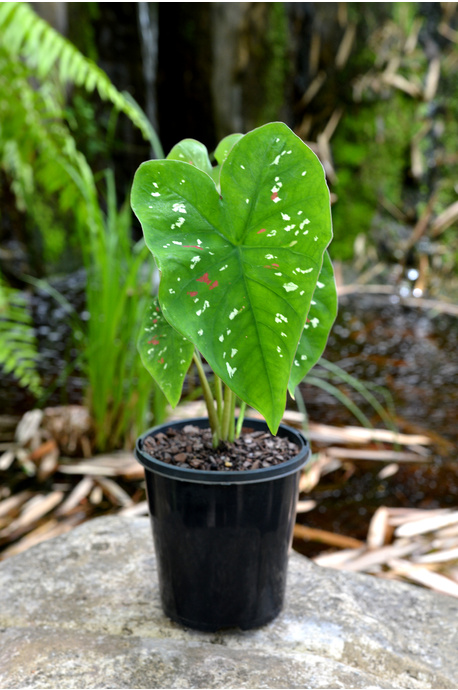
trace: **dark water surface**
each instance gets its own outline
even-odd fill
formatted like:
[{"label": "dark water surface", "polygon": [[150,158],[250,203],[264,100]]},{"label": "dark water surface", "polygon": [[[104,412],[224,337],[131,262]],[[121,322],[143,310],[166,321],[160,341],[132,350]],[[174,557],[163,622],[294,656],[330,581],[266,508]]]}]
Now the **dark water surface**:
[{"label": "dark water surface", "polygon": [[[44,393],[43,406],[53,406],[72,404],[82,403],[85,383],[79,368],[76,335],[89,316],[85,309],[85,299],[84,292],[87,274],[82,270],[75,273],[51,280],[49,290],[44,288],[35,288],[32,294],[27,293],[32,317],[39,356],[37,367],[41,377]],[[0,414],[21,415],[34,407],[36,402],[33,396],[24,389],[18,386],[12,374],[0,373]]]},{"label": "dark water surface", "polygon": [[[397,473],[383,480],[377,475],[388,463],[355,461],[343,463],[342,468],[322,478],[318,487],[308,497],[317,501],[317,508],[299,517],[299,521],[306,525],[365,539],[370,518],[379,506],[388,506],[429,508],[458,506],[458,317],[403,305],[396,296],[353,295],[341,298],[338,316],[324,356],[361,381],[372,382],[389,390],[393,399],[396,423],[400,431],[406,433],[425,433],[434,439],[430,463],[400,463]],[[328,394],[311,386],[302,388],[310,420],[336,425],[357,424],[355,418],[339,403]],[[358,395],[351,395],[370,418],[374,426],[383,426],[377,416]],[[326,547],[298,542],[294,546],[307,555],[314,555]]]}]

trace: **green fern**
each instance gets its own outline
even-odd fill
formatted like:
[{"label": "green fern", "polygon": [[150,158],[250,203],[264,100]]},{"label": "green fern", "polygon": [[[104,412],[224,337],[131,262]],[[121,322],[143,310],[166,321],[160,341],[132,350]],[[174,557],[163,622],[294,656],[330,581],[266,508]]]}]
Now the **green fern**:
[{"label": "green fern", "polygon": [[[45,264],[54,263],[69,240],[78,241],[78,245],[84,249],[88,244],[88,239],[103,222],[99,208],[97,190],[93,175],[84,156],[78,151],[74,140],[62,119],[58,95],[51,87],[33,88],[29,80],[30,72],[24,63],[11,61],[0,45],[0,132],[0,163],[10,180],[18,208],[26,212],[31,229],[30,240],[31,244],[37,227],[40,231]],[[68,233],[68,225],[76,229],[75,233]]]},{"label": "green fern", "polygon": [[[154,132],[138,105],[127,95],[116,90],[104,73],[43,21],[24,3],[0,3],[0,163],[15,195],[17,205],[25,214],[25,227],[30,245],[38,239],[46,268],[57,260],[63,247],[70,245],[79,263],[85,266],[87,273],[86,299],[91,318],[84,330],[81,351],[81,366],[88,380],[87,397],[97,431],[98,448],[129,441],[135,427],[145,421],[153,386],[136,353],[134,335],[138,329],[139,310],[148,296],[136,293],[138,272],[142,269],[145,255],[141,247],[131,247],[131,218],[129,205],[118,213],[113,179],[107,175],[108,198],[101,204],[102,180],[94,175],[84,155],[79,151],[66,117],[65,83],[73,83],[89,91],[95,89],[135,123],[154,147],[158,156],[163,155]],[[5,288],[2,294],[3,313],[0,317],[0,364],[35,392],[39,392],[33,336],[26,310],[11,312],[11,294]],[[107,217],[100,209],[107,207]]]},{"label": "green fern", "polygon": [[30,246],[34,245],[39,230],[39,254],[44,261],[34,269],[39,272],[45,266],[56,265],[66,247],[70,248],[76,258],[81,251],[90,251],[103,223],[99,206],[96,182],[85,157],[79,152],[65,117],[65,84],[74,83],[90,91],[97,89],[101,97],[112,102],[117,110],[125,113],[140,130],[160,157],[164,155],[155,133],[143,112],[128,94],[122,94],[111,83],[106,74],[43,20],[25,3],[4,3],[0,4],[0,165],[5,171],[15,195],[18,208],[26,213],[25,229],[28,233]]},{"label": "green fern", "polygon": [[37,351],[34,331],[26,299],[21,292],[8,287],[0,282],[0,366],[6,374],[12,373],[22,387],[27,388],[38,398],[42,393],[42,388],[40,378],[36,368],[39,358]]},{"label": "green fern", "polygon": [[158,138],[148,119],[134,99],[128,94],[118,91],[104,71],[91,60],[82,55],[74,45],[62,36],[34,12],[27,3],[13,3],[1,2],[0,7],[0,44],[8,53],[11,59],[23,59],[39,81],[43,81],[53,73],[62,84],[74,84],[82,87],[89,92],[97,90],[101,98],[112,103],[117,110],[124,113],[141,132],[144,138],[149,141],[156,156],[162,158],[164,154]]}]

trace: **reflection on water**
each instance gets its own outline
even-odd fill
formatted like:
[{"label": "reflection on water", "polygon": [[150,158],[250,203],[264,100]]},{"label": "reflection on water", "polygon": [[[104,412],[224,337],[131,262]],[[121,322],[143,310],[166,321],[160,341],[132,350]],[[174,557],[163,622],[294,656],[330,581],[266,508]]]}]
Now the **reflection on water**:
[{"label": "reflection on water", "polygon": [[[355,295],[341,298],[338,317],[329,339],[325,357],[362,381],[367,381],[387,388],[393,397],[398,425],[402,431],[427,430],[456,443],[458,439],[458,318],[451,315],[403,306],[401,302],[393,303],[391,296]],[[324,394],[305,388],[307,408],[312,419],[335,424],[351,423],[355,421],[340,405]]]}]

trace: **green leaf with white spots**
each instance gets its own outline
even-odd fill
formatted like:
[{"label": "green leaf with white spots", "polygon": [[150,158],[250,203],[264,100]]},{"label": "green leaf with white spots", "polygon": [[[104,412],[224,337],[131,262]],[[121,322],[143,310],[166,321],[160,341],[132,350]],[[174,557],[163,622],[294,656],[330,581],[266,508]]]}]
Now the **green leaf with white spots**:
[{"label": "green leaf with white spots", "polygon": [[329,333],[337,314],[337,293],[332,264],[328,252],[325,252],[321,271],[318,279],[307,319],[298,347],[291,372],[288,387],[292,396],[296,387],[319,360],[325,348]]},{"label": "green leaf with white spots", "polygon": [[175,160],[155,160],[142,164],[135,176],[132,192],[132,206],[143,227],[146,243],[155,257],[161,276],[159,299],[165,319],[197,347],[217,375],[243,400],[263,415],[274,434],[284,413],[289,377],[323,262],[323,255],[332,235],[329,195],[322,166],[315,154],[283,123],[271,123],[244,135],[232,148],[221,166],[219,191],[211,178],[193,165]]},{"label": "green leaf with white spots", "polygon": [[234,145],[244,136],[239,133],[234,133],[222,139],[215,150],[215,158],[218,164],[222,165],[225,160],[229,154]]},{"label": "green leaf with white spots", "polygon": [[212,177],[219,191],[220,173],[222,164],[228,156],[230,151],[243,135],[241,134],[231,134],[223,139],[218,145],[214,153],[215,158],[217,162],[216,166],[212,168]]},{"label": "green leaf with white spots", "polygon": [[175,407],[180,400],[184,379],[192,360],[194,349],[193,344],[176,331],[166,320],[161,312],[157,298],[148,307],[145,313],[138,338],[137,345],[143,364],[159,386],[171,405]]},{"label": "green leaf with white spots", "polygon": [[209,175],[212,175],[212,166],[208,154],[208,150],[203,144],[196,140],[192,139],[183,140],[173,147],[167,157],[168,160],[175,160],[185,162],[190,164],[201,170]]}]

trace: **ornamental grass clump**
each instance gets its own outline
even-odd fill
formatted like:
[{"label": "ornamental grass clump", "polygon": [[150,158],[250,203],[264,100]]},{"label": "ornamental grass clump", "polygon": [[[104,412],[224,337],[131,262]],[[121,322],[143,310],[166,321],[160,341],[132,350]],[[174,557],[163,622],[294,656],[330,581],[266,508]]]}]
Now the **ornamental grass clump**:
[{"label": "ornamental grass clump", "polygon": [[[220,440],[233,441],[236,432],[234,414],[236,398],[256,409],[264,417],[271,432],[275,435],[285,410],[287,390],[293,395],[295,388],[322,355],[337,310],[337,298],[332,266],[327,250],[332,237],[330,199],[322,165],[314,153],[283,123],[270,123],[243,135],[237,133],[224,139],[215,150],[216,165],[212,167],[205,145],[188,138],[175,146],[165,160],[145,161],[136,172],[132,192],[132,207],[142,225],[147,246],[153,254],[161,275],[158,297],[147,310],[138,341],[142,361],[173,407],[179,402],[186,373],[194,360],[201,380],[215,448]],[[212,387],[204,375],[202,356],[214,372]]]}]

